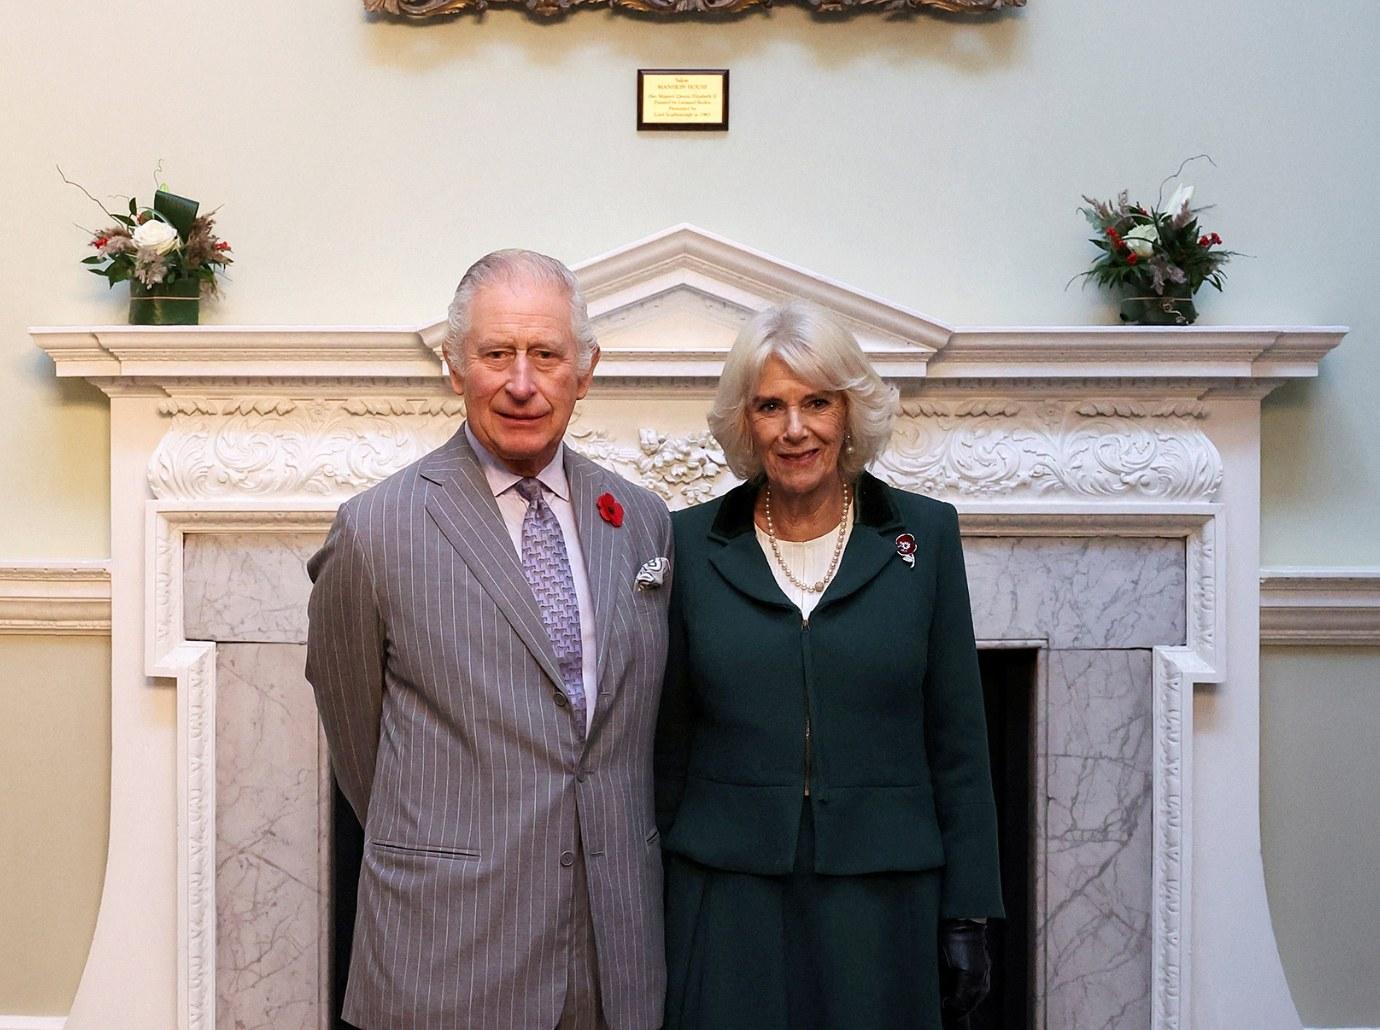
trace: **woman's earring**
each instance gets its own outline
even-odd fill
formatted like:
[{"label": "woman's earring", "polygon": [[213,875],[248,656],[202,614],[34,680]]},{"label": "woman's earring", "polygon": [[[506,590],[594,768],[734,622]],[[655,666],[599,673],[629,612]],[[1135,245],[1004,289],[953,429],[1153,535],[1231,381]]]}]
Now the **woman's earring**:
[{"label": "woman's earring", "polygon": [[851,433],[846,435],[844,443],[845,451],[850,454],[854,453],[855,449],[852,438]]}]

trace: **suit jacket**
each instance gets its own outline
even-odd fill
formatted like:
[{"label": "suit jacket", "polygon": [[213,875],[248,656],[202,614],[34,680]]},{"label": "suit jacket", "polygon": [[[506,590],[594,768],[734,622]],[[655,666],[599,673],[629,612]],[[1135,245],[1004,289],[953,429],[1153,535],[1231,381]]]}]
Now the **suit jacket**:
[{"label": "suit jacket", "polygon": [[[792,869],[807,777],[815,829],[815,871],[829,875],[942,869],[941,917],[1001,915],[996,826],[980,679],[956,511],[951,505],[893,489],[864,473],[856,491],[856,522],[838,569],[807,623],[778,587],[753,530],[756,483],[744,484],[714,502],[674,514],[678,573],[671,613],[671,643],[657,744],[658,819],[666,849],[713,868],[782,875]],[[914,537],[913,566],[897,550],[902,534]]]},{"label": "suit jacket", "polygon": [[[635,576],[644,561],[671,553],[670,521],[663,501],[566,449],[565,466],[589,580],[597,633],[598,691],[590,733],[566,702],[555,655],[487,481],[462,429],[445,446],[342,505],[323,548],[313,557],[307,665],[340,786],[364,825],[366,838],[344,1018],[362,1027],[513,1030],[556,1026],[564,1000],[574,849],[582,845],[597,947],[603,1010],[611,1028],[659,1027],[664,989],[660,856],[652,796],[651,751],[665,652],[669,577],[661,589],[634,591]],[[622,504],[626,519],[618,529],[597,514],[596,499],[606,491]]]}]

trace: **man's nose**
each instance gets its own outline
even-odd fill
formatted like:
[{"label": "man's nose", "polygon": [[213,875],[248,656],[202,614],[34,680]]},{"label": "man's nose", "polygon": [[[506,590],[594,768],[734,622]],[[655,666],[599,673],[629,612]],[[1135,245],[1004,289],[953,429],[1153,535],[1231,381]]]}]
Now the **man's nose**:
[{"label": "man's nose", "polygon": [[531,397],[534,392],[534,385],[532,371],[525,352],[520,351],[515,356],[509,372],[505,390],[516,400],[525,400]]}]

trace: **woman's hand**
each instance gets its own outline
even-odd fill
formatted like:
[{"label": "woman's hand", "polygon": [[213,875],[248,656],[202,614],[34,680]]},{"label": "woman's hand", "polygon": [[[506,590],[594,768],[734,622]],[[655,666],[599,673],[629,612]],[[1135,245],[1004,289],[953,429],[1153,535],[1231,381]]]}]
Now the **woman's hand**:
[{"label": "woman's hand", "polygon": [[940,924],[941,986],[943,1013],[947,1019],[965,1020],[985,998],[989,991],[991,962],[987,947],[987,928],[985,922],[967,919],[946,919]]}]

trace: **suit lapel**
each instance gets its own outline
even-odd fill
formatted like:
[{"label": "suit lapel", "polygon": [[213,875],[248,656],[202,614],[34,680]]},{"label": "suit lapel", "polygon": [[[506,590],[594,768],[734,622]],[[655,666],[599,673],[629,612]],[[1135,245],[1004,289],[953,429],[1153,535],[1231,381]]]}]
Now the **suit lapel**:
[{"label": "suit lapel", "polygon": [[821,598],[817,611],[858,591],[883,571],[890,562],[898,561],[895,537],[903,529],[898,509],[881,481],[864,472],[860,477],[857,488],[855,523],[837,573]]},{"label": "suit lapel", "polygon": [[777,607],[794,608],[777,583],[759,544],[754,530],[753,513],[758,487],[756,481],[739,485],[724,496],[709,535],[723,545],[720,549],[710,552],[709,562],[731,586],[750,597]]},{"label": "suit lapel", "polygon": [[461,427],[449,442],[423,460],[419,473],[436,487],[427,491],[426,510],[446,540],[464,561],[555,685],[562,683],[558,662],[541,619],[540,610],[525,578],[519,560],[488,483]]},{"label": "suit lapel", "polygon": [[604,674],[609,665],[609,649],[618,591],[629,564],[627,530],[604,521],[597,512],[597,498],[609,488],[606,473],[596,464],[566,448],[565,468],[593,606],[596,635],[596,678],[601,696],[596,701],[596,717],[605,700],[604,692],[612,690],[613,684],[606,684]]},{"label": "suit lapel", "polygon": [[[899,514],[883,483],[864,472],[857,486],[856,520],[837,573],[820,600],[817,610],[855,593],[883,571],[889,561],[896,560],[895,535],[901,528]],[[725,545],[710,555],[710,562],[729,583],[744,594],[773,606],[794,608],[778,585],[754,531],[753,513],[758,486],[747,482],[725,495],[709,535]]]}]

